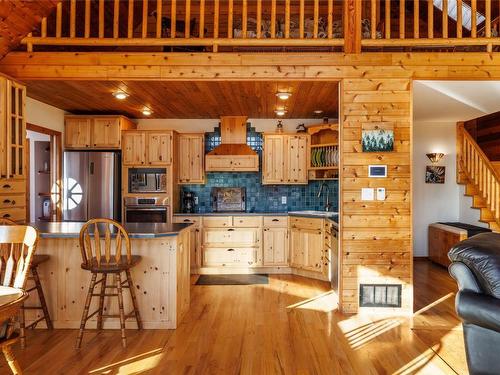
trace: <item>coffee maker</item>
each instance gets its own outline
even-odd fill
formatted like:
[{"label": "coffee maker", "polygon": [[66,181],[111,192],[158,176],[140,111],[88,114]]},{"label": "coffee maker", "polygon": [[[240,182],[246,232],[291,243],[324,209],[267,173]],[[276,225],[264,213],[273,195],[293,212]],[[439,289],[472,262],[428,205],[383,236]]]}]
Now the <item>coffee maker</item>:
[{"label": "coffee maker", "polygon": [[183,206],[183,212],[186,213],[194,213],[195,211],[195,197],[194,193],[188,191],[184,191],[183,194],[183,200],[182,198]]}]

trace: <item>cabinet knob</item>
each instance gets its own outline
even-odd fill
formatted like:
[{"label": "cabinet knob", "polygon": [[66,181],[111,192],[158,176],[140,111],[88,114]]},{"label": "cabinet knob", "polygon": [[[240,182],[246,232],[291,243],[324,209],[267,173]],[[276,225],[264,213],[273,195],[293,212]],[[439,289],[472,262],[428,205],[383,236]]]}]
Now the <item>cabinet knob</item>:
[{"label": "cabinet knob", "polygon": [[226,250],[230,252],[236,251],[232,248],[228,249]]},{"label": "cabinet knob", "polygon": [[10,189],[11,187],[12,186],[8,184],[4,184],[3,187],[5,189]]},{"label": "cabinet knob", "polygon": [[11,215],[7,213],[3,215],[4,218],[8,218],[12,216]]}]

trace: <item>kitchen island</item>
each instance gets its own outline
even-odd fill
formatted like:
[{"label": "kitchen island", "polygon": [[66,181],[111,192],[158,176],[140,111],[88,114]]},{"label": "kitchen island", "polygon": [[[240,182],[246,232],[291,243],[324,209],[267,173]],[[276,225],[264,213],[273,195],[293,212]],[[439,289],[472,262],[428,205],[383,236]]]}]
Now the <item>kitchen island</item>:
[{"label": "kitchen island", "polygon": [[[131,270],[144,329],[175,329],[183,316],[189,308],[190,296],[189,235],[190,224],[141,224],[124,224],[131,239],[132,254],[142,256],[141,262]],[[79,232],[84,223],[76,222],[42,222],[30,224],[39,230],[40,239],[35,254],[48,254],[51,258],[38,268],[52,321],[55,328],[79,328],[87,291],[91,276],[90,272],[81,269],[81,257],[79,241]],[[117,300],[113,297],[105,306],[107,313],[114,314],[118,312]],[[120,328],[119,319],[109,318],[104,320],[104,328]],[[132,310],[129,293],[124,290],[124,304],[126,313]],[[40,304],[34,292],[26,304],[27,306]],[[26,318],[28,323],[36,318],[34,310],[26,310]],[[127,328],[137,328],[134,320],[127,320]],[[97,307],[97,299],[94,299],[90,311],[95,311]],[[94,317],[87,326],[93,328]]]}]

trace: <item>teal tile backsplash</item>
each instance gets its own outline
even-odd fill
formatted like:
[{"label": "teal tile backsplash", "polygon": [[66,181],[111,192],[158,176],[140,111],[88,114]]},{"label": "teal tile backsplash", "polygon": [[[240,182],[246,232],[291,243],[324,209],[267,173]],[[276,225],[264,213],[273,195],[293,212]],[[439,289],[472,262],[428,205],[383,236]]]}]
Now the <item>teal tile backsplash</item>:
[{"label": "teal tile backsplash", "polygon": [[[325,200],[326,199],[324,193],[319,199],[317,196],[322,181],[312,181],[307,185],[261,185],[261,173],[221,172],[211,172],[206,174],[206,183],[203,185],[187,185],[182,187],[181,195],[184,191],[193,192],[198,198],[198,204],[196,208],[196,212],[203,213],[211,212],[212,208],[211,205],[210,196],[212,187],[246,187],[246,208],[246,212],[281,212],[301,210],[324,210]],[[331,211],[338,211],[338,181],[327,181],[330,192],[329,198],[332,205]],[[287,196],[287,204],[281,204],[282,196]]]}]

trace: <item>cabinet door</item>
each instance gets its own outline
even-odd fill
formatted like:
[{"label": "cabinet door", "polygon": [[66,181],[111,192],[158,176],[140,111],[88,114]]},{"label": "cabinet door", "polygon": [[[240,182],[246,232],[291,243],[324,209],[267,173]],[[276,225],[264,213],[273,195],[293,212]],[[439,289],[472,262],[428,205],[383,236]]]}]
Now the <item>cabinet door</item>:
[{"label": "cabinet door", "polygon": [[25,155],[26,133],[26,119],[25,112],[26,90],[24,86],[12,81],[8,81],[7,86],[7,130],[6,139],[7,163],[6,167],[7,177],[25,177]]},{"label": "cabinet door", "polygon": [[152,165],[160,165],[171,164],[172,160],[172,135],[170,132],[164,133],[155,133],[148,133],[147,137],[148,137],[147,143],[148,145],[148,163]]},{"label": "cabinet door", "polygon": [[282,135],[266,135],[264,138],[263,151],[262,174],[263,184],[277,184],[285,182],[285,146],[286,136]]},{"label": "cabinet door", "polygon": [[292,267],[303,268],[305,261],[305,234],[298,229],[294,229],[292,228],[290,232],[290,245],[291,257],[290,262]]},{"label": "cabinet door", "polygon": [[307,184],[307,167],[308,163],[307,154],[307,146],[308,140],[307,136],[300,135],[288,136],[286,163],[287,181],[291,184]]},{"label": "cabinet door", "polygon": [[215,247],[225,247],[229,246],[234,247],[258,247],[260,242],[259,228],[231,228],[227,229],[221,228],[204,228],[203,244],[204,246]]},{"label": "cabinet door", "polygon": [[264,262],[264,266],[284,266],[288,264],[287,253],[287,248],[288,232],[287,228],[264,228],[263,233],[263,242]]},{"label": "cabinet door", "polygon": [[79,149],[91,147],[91,126],[92,120],[89,118],[65,118],[65,148],[75,148]]},{"label": "cabinet door", "polygon": [[124,165],[141,165],[145,164],[146,160],[145,138],[145,134],[142,132],[124,132],[122,135],[122,156]]},{"label": "cabinet door", "polygon": [[323,258],[324,247],[323,236],[321,231],[304,231],[305,252],[304,261],[305,259],[304,269],[307,269],[313,271],[321,272],[323,267]]},{"label": "cabinet door", "polygon": [[190,230],[190,269],[198,269],[201,265],[201,233],[199,228],[194,228]]},{"label": "cabinet door", "polygon": [[179,153],[178,157],[179,163],[179,183],[186,184],[197,184],[204,183],[204,134],[184,134],[179,136]]},{"label": "cabinet door", "polygon": [[120,148],[120,118],[106,118],[94,118],[92,122],[92,143],[93,147],[100,148]]}]

